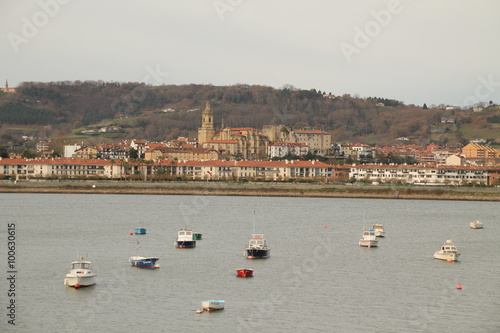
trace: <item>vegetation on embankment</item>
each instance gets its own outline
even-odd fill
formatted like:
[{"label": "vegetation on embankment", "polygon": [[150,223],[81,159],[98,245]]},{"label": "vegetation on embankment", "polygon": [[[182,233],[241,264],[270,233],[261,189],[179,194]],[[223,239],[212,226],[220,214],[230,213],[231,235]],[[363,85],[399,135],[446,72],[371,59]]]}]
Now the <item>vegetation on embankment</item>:
[{"label": "vegetation on embankment", "polygon": [[500,190],[487,188],[476,189],[472,188],[426,188],[404,187],[361,187],[326,185],[310,185],[254,184],[197,184],[193,183],[187,184],[159,184],[147,183],[141,184],[119,183],[94,184],[84,182],[71,184],[36,183],[0,184],[0,193],[68,193],[91,194],[137,194],[160,195],[207,195],[230,196],[271,196],[294,197],[370,198],[391,199],[454,200],[479,201],[500,201]]}]

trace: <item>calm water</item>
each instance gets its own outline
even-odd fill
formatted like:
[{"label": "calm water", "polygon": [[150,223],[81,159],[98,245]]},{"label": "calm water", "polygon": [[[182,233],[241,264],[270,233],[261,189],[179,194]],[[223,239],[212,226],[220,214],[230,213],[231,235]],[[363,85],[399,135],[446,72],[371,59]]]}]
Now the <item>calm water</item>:
[{"label": "calm water", "polygon": [[[2,311],[0,331],[36,332],[363,332],[500,332],[500,222],[500,204],[484,202],[376,200],[359,199],[100,195],[19,194],[0,194],[1,219],[0,244],[7,243],[7,223],[16,223],[17,268],[16,295],[16,326],[7,325],[7,291],[2,281],[0,298]],[[97,286],[77,290],[63,286],[64,276],[78,253],[87,255],[98,271]],[[248,260],[242,255],[252,232],[255,210],[255,232],[264,233],[272,250],[268,260]],[[386,237],[379,240],[379,248],[362,248],[357,245],[363,227],[382,222],[386,229]],[[129,267],[128,257],[136,254],[135,243],[138,237],[141,242],[140,255],[159,256],[161,268],[155,271]],[[186,227],[204,234],[195,249],[176,249],[173,244],[178,229]],[[453,239],[462,254],[458,263],[448,263],[433,259],[433,254],[447,238]],[[204,299],[226,299],[226,310],[218,312],[195,314]],[[250,266],[255,269],[254,278],[243,279],[235,277],[235,269]],[[6,280],[7,248],[3,244],[0,253],[1,279]],[[485,230],[471,230],[468,225],[474,218],[485,222]],[[140,222],[149,232],[143,236],[128,235]],[[460,282],[462,290],[455,289]]]}]

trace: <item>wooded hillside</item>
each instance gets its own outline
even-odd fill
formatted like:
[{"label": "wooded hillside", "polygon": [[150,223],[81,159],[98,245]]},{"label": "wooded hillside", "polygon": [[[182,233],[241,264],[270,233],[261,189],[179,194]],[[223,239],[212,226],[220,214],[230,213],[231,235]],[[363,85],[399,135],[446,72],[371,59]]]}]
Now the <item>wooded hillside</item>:
[{"label": "wooded hillside", "polygon": [[[119,83],[96,81],[77,82],[22,83],[14,94],[0,93],[0,144],[4,145],[19,141],[22,135],[63,140],[105,142],[134,138],[159,141],[184,136],[196,136],[196,132],[201,123],[201,112],[207,100],[211,103],[217,127],[224,121],[225,126],[261,128],[269,124],[290,126],[296,128],[316,128],[332,132],[334,141],[360,142],[370,144],[393,144],[396,138],[407,137],[412,143],[423,144],[434,142],[442,144],[464,143],[482,133],[486,135],[485,139],[500,142],[499,125],[500,110],[494,104],[480,112],[465,110],[446,111],[442,108],[407,105],[395,100],[377,97],[357,98],[347,95],[328,98],[323,95],[336,92],[322,92],[314,89],[302,90],[289,86],[278,89],[262,86],[240,84],[232,86],[192,85],[149,86],[138,83]],[[81,130],[97,129],[101,126],[117,126],[121,131],[96,136],[82,135]]]}]

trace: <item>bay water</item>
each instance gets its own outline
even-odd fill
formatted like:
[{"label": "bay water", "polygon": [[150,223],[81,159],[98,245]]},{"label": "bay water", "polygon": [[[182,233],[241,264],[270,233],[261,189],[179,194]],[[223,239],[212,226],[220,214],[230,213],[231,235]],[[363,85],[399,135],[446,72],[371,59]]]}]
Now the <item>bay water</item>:
[{"label": "bay water", "polygon": [[[0,332],[385,332],[500,332],[500,205],[494,202],[370,199],[203,196],[65,194],[0,194],[1,224],[0,230],[1,308]],[[72,261],[84,254],[97,270],[97,285],[77,290],[63,285]],[[248,260],[243,254],[252,232],[264,233],[272,255],[266,260]],[[378,248],[362,248],[357,244],[363,230],[376,223],[385,225],[386,237],[380,239]],[[177,230],[187,228],[204,234],[195,249],[178,249],[174,246]],[[13,224],[15,229],[15,296],[9,296],[8,230]],[[454,240],[461,254],[458,262],[450,263],[434,259],[433,254],[447,239]],[[128,257],[135,255],[158,256],[161,268],[153,271],[129,266]],[[196,314],[204,299],[226,300],[224,311]],[[236,268],[253,267],[254,278],[236,278]],[[475,231],[468,226],[473,219],[485,222],[485,229]],[[9,304],[15,299],[15,326],[9,323]],[[129,235],[139,225],[147,229],[147,235]]]}]

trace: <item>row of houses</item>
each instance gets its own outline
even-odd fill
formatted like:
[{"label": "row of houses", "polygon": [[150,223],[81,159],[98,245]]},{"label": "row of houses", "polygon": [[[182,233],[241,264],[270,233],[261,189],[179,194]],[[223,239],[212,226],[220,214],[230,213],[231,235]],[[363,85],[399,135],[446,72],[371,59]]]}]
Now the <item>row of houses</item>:
[{"label": "row of houses", "polygon": [[329,182],[334,181],[383,182],[394,182],[421,185],[465,185],[470,184],[493,185],[499,184],[500,168],[496,167],[431,166],[417,165],[350,165],[336,166],[317,161],[227,161],[209,160],[205,161],[183,160],[163,160],[138,163],[97,159],[0,159],[0,176],[17,178],[97,178],[116,179],[134,177],[144,180],[148,180],[166,176],[177,177],[188,180],[239,180],[280,181],[297,180]]}]

